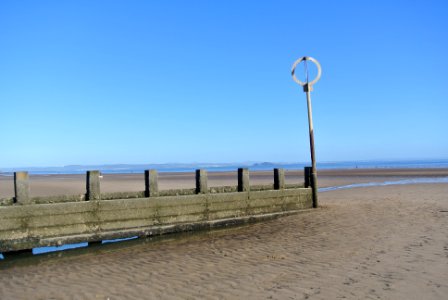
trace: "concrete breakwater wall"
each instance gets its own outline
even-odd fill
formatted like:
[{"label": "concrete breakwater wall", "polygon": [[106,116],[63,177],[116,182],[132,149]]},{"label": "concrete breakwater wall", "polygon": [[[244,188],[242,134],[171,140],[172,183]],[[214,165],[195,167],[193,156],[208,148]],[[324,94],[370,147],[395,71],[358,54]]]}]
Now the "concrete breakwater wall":
[{"label": "concrete breakwater wall", "polygon": [[4,253],[46,246],[56,246],[70,243],[89,242],[137,236],[141,237],[161,234],[245,223],[253,220],[271,218],[281,215],[295,213],[301,210],[313,207],[312,191],[309,187],[309,172],[305,171],[305,184],[285,185],[284,169],[274,169],[274,181],[272,185],[251,186],[249,182],[249,171],[245,169],[238,169],[238,186],[233,186],[208,188],[207,172],[203,170],[196,170],[196,189],[158,191],[158,173],[154,170],[145,170],[145,192],[101,193],[100,171],[88,171],[86,178],[86,193],[82,195],[39,197],[30,197],[28,172],[15,172],[14,177],[15,198],[0,199],[0,252]]}]

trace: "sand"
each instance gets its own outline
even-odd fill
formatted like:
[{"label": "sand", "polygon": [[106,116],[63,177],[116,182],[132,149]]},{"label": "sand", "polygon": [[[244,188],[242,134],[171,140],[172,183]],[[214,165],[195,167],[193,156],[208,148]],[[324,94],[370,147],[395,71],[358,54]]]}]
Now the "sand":
[{"label": "sand", "polygon": [[[30,192],[32,196],[51,196],[49,195],[80,194],[85,193],[86,185],[86,175],[30,175]],[[141,191],[145,189],[143,174],[104,174],[101,180],[101,191],[106,192]],[[166,173],[159,173],[159,190],[170,189],[195,188],[195,176],[194,172],[183,172],[175,173],[168,172]],[[237,185],[237,171],[233,172],[208,172],[209,186],[216,186]],[[0,198],[5,197],[14,197],[14,190],[13,177],[0,176]],[[273,172],[262,171],[251,173],[251,180],[252,184],[264,184],[273,183]],[[296,171],[287,172],[286,183],[303,182],[303,173]]]},{"label": "sand", "polygon": [[[0,299],[242,299],[445,299],[448,294],[448,184],[418,184],[408,185],[360,188],[319,193],[321,207],[315,210],[252,225],[222,230],[174,236],[155,241],[141,240],[101,246],[55,254],[22,258],[0,262]],[[332,171],[319,177],[321,187],[337,182],[343,184],[376,180],[381,181],[412,176],[446,176],[446,170],[407,170],[378,171],[355,170],[351,171]]]},{"label": "sand", "polygon": [[[372,182],[378,182],[388,180],[397,180],[418,177],[437,177],[448,176],[448,169],[425,169],[363,169],[341,170],[325,170],[319,171],[318,175],[319,187],[324,187],[342,185],[351,183]],[[31,196],[42,196],[67,195],[84,194],[86,188],[85,175],[30,175],[30,190]],[[101,191],[103,192],[144,191],[144,174],[104,174],[101,180]],[[159,189],[195,188],[195,183],[194,172],[184,173],[159,173]],[[208,172],[209,187],[218,186],[237,185],[237,171],[233,172]],[[0,176],[0,198],[13,197],[14,193],[13,177],[4,176]],[[258,171],[250,173],[251,184],[266,184],[273,183],[273,171]],[[303,171],[292,170],[286,170],[285,183],[303,183]]]}]

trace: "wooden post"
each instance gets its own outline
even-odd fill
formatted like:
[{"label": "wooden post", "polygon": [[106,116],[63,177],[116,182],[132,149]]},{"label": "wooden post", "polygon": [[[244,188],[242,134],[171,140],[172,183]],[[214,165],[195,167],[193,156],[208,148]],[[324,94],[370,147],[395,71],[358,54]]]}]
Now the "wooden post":
[{"label": "wooden post", "polygon": [[15,202],[21,204],[30,204],[31,200],[29,196],[29,177],[28,172],[14,172],[14,182],[15,198]]},{"label": "wooden post", "polygon": [[[101,196],[100,189],[100,172],[97,170],[93,171],[87,171],[86,176],[86,201],[95,200],[100,200]],[[103,244],[101,240],[97,241],[94,241],[88,242],[89,247],[90,246]]]},{"label": "wooden post", "polygon": [[311,187],[312,189],[313,204],[313,208],[317,208],[318,206],[317,186],[317,177],[316,173],[313,172],[313,167],[305,167],[304,169],[305,183],[305,187],[307,188]]},{"label": "wooden post", "polygon": [[[26,204],[31,204],[31,200],[29,190],[30,192],[29,185],[29,177],[28,172],[22,171],[24,172],[14,172],[14,183],[15,197],[14,201],[19,204],[28,205]],[[24,255],[32,255],[32,249],[25,249],[23,250],[14,251],[8,252],[3,254],[5,258],[10,257],[26,254]]]},{"label": "wooden post", "polygon": [[[14,202],[21,204],[26,205],[31,203],[29,184],[29,176],[27,171],[23,171],[21,172],[14,172],[14,187],[15,195]],[[32,249],[23,249],[25,250],[20,250],[3,253],[4,258],[12,257],[16,257],[20,255],[32,255]]]},{"label": "wooden post", "polygon": [[86,201],[93,200],[100,200],[101,196],[100,191],[100,172],[96,170],[94,171],[87,171],[86,176]]},{"label": "wooden post", "polygon": [[276,190],[280,190],[284,189],[285,185],[285,173],[284,169],[274,168],[274,189]]},{"label": "wooden post", "polygon": [[250,185],[249,174],[249,170],[246,168],[238,168],[238,191],[241,192],[246,192],[250,191]]},{"label": "wooden post", "polygon": [[198,169],[197,171],[196,169],[196,193],[199,194],[204,194],[208,193],[208,188],[207,171],[202,169]]},{"label": "wooden post", "polygon": [[309,188],[311,185],[311,179],[312,167],[304,167],[304,186],[305,188]]},{"label": "wooden post", "polygon": [[157,171],[152,169],[153,170],[145,170],[145,197],[156,197],[159,195],[158,188],[158,175]]}]

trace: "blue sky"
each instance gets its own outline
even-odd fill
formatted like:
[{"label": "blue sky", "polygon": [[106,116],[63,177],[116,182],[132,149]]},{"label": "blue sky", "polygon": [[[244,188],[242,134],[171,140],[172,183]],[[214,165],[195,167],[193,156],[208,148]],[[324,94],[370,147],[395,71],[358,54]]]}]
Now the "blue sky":
[{"label": "blue sky", "polygon": [[448,2],[444,1],[0,1],[0,115],[2,126],[0,133],[0,167],[52,166],[84,164],[195,162],[233,162],[256,161],[292,162],[310,161],[305,94],[290,78],[290,67],[296,59],[306,54],[320,60],[324,73],[312,92],[317,161],[341,161],[391,159],[424,159],[447,158],[448,148],[448,30]]}]

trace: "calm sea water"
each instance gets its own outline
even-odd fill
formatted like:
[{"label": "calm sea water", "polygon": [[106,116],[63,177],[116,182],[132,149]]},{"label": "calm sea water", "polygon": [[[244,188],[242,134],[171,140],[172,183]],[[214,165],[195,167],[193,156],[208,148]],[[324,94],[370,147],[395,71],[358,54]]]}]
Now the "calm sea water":
[{"label": "calm sea water", "polygon": [[[27,168],[0,168],[0,176],[12,176],[14,171],[22,170],[26,170],[31,174],[41,175],[62,174],[84,174],[89,170],[99,170],[105,174],[119,174],[142,173],[148,169],[155,169],[159,172],[194,172],[197,168],[205,169],[211,172],[235,171],[237,168],[244,167],[254,171],[263,170],[272,170],[273,168],[296,169],[302,169],[306,166],[310,166],[312,163],[277,163],[263,162],[265,163],[237,164],[174,164],[144,165],[111,165],[89,166],[75,166],[53,167]],[[341,162],[329,162],[317,163],[318,169],[348,169],[365,168],[369,169],[380,168],[448,168],[448,159],[442,159],[438,160],[419,160],[397,161],[363,161]]]}]

